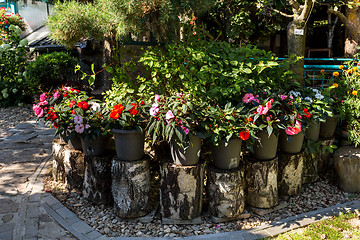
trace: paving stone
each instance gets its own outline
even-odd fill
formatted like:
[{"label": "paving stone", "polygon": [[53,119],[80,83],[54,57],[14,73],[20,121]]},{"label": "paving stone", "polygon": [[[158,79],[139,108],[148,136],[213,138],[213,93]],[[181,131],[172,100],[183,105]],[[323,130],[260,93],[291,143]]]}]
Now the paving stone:
[{"label": "paving stone", "polygon": [[2,219],[3,222],[6,223],[12,220],[14,216],[13,214],[7,214],[3,216]]},{"label": "paving stone", "polygon": [[30,219],[27,219],[25,223],[25,238],[29,238],[36,237],[38,233],[38,219],[34,220]]},{"label": "paving stone", "polygon": [[40,214],[39,217],[39,221],[42,222],[50,222],[54,220],[47,214]]},{"label": "paving stone", "polygon": [[15,129],[23,130],[26,129],[34,129],[35,127],[33,123],[21,123],[17,125],[16,124]]},{"label": "paving stone", "polygon": [[64,219],[72,218],[75,215],[76,216],[75,214],[65,207],[63,207],[56,210],[56,212]]},{"label": "paving stone", "polygon": [[40,202],[42,195],[42,193],[34,193],[36,194],[31,194],[28,201],[31,203],[34,202]]},{"label": "paving stone", "polygon": [[13,213],[17,212],[19,207],[19,203],[16,202],[10,199],[0,199],[0,214],[9,213]]},{"label": "paving stone", "polygon": [[29,218],[37,218],[38,220],[39,216],[39,203],[37,202],[33,203],[29,203],[27,206],[27,212],[26,217]]},{"label": "paving stone", "polygon": [[73,228],[79,231],[84,234],[90,233],[90,232],[94,231],[94,229],[84,222],[82,221],[80,221],[72,225]]},{"label": "paving stone", "polygon": [[[43,200],[50,206],[52,206],[59,203],[61,202],[59,201],[51,195],[49,193],[45,193],[43,197]],[[62,203],[61,206],[63,206]]]},{"label": "paving stone", "polygon": [[0,239],[3,240],[12,240],[13,237],[13,233],[15,225],[14,223],[6,223],[1,225],[0,226]]},{"label": "paving stone", "polygon": [[93,240],[98,238],[102,236],[102,234],[100,234],[100,233],[96,231],[93,231],[88,233],[84,236],[90,239],[91,240]]}]

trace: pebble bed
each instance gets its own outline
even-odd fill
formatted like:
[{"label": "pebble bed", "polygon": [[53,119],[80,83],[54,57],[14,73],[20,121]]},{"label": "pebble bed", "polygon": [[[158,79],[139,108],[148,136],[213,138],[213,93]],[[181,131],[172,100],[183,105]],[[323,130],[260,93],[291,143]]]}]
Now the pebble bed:
[{"label": "pebble bed", "polygon": [[286,207],[265,215],[260,216],[248,210],[245,211],[250,215],[248,218],[224,223],[213,223],[207,213],[203,214],[202,219],[203,224],[187,225],[162,224],[160,218],[156,218],[156,213],[153,221],[147,223],[136,220],[124,220],[117,217],[111,207],[98,206],[93,204],[82,197],[79,193],[73,192],[70,193],[65,190],[65,186],[59,183],[48,181],[47,187],[53,194],[57,198],[80,218],[98,231],[110,237],[174,237],[180,237],[234,231],[248,229],[299,214],[327,207],[344,202],[360,199],[360,196],[343,192],[334,183],[333,174],[330,174],[315,183],[304,185],[300,195],[280,200],[287,203]]}]

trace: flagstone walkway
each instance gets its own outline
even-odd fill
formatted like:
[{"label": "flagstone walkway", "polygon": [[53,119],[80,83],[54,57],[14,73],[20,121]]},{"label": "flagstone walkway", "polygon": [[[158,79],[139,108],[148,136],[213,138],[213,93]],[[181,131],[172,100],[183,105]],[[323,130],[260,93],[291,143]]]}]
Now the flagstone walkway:
[{"label": "flagstone walkway", "polygon": [[[93,239],[99,240],[108,239],[81,220],[51,195],[43,191],[44,185],[43,180],[45,175],[51,167],[51,146],[55,130],[41,124],[37,125],[35,121],[26,121],[9,130],[0,132],[0,240],[11,240],[56,239],[63,240],[84,239],[88,240]],[[191,240],[202,239],[244,239],[249,240],[272,236],[283,233],[295,228],[302,227],[343,211],[360,209],[360,201],[353,201],[327,208],[305,213],[248,230],[178,238]],[[139,237],[117,237],[113,240],[130,240],[175,239],[170,237],[151,238]]]}]

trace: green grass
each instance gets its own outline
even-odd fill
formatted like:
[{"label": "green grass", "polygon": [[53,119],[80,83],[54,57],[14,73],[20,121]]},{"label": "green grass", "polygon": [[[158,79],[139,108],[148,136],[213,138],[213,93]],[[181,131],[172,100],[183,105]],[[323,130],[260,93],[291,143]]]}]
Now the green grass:
[{"label": "green grass", "polygon": [[360,239],[360,232],[359,227],[352,226],[350,223],[350,220],[355,219],[359,219],[358,214],[354,213],[348,213],[344,214],[341,214],[338,216],[330,218],[310,225],[306,227],[295,230],[282,234],[275,238],[267,238],[265,239],[288,240],[307,240],[330,239]]}]

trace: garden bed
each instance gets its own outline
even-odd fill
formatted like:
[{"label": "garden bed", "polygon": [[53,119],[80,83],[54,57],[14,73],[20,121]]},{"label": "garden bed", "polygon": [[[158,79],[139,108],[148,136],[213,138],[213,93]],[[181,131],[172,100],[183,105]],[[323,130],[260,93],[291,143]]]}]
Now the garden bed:
[{"label": "garden bed", "polygon": [[75,213],[83,220],[100,232],[110,237],[114,237],[125,236],[129,237],[133,236],[154,237],[178,237],[216,233],[242,230],[243,229],[248,229],[302,213],[357,199],[360,199],[360,195],[349,194],[340,190],[336,184],[334,179],[335,173],[331,172],[327,176],[321,177],[319,181],[309,184],[303,186],[303,191],[298,195],[282,201],[287,203],[286,207],[271,213],[261,216],[255,214],[248,210],[246,212],[250,214],[249,218],[223,223],[213,223],[206,211],[202,216],[202,224],[186,225],[161,224],[161,217],[156,217],[152,221],[147,223],[136,220],[124,220],[117,217],[112,207],[103,207],[95,205],[83,198],[79,193],[67,191],[64,185],[58,183],[51,180],[50,175],[46,180],[46,190],[49,191],[67,207]]}]

